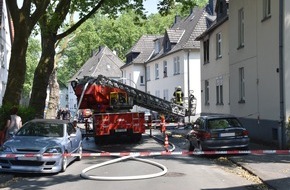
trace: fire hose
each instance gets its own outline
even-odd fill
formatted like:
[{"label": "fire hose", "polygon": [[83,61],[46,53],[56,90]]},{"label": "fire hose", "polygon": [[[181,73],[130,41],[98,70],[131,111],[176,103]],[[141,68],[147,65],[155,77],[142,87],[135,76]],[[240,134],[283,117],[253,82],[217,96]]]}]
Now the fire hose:
[{"label": "fire hose", "polygon": [[[85,178],[86,179],[99,180],[110,181],[114,181],[131,180],[146,179],[153,178],[162,176],[166,174],[168,170],[165,166],[159,163],[145,159],[138,158],[135,156],[130,156],[132,155],[128,156],[125,156],[121,157],[111,160],[107,161],[85,168],[81,173],[81,177]],[[146,163],[159,167],[162,171],[157,173],[144,175],[128,176],[103,176],[87,175],[86,173],[90,171],[91,170],[102,167],[108,165],[116,163],[127,159],[131,159]],[[169,142],[172,148],[168,150],[170,151],[174,151],[175,147],[174,144],[173,144]],[[159,141],[163,141],[163,140],[157,137],[154,136],[152,137]]]}]

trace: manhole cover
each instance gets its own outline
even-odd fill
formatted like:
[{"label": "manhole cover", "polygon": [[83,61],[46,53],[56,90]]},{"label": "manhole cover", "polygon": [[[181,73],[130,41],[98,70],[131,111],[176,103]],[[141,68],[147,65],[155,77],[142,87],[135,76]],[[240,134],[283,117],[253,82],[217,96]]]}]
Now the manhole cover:
[{"label": "manhole cover", "polygon": [[174,172],[168,172],[164,175],[167,177],[180,177],[186,175],[184,173]]}]

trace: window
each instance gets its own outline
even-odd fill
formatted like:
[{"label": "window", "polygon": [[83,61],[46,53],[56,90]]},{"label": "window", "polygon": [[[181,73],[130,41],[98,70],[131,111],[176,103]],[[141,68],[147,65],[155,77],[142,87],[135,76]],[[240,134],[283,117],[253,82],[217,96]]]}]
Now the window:
[{"label": "window", "polygon": [[271,0],[263,0],[263,20],[267,19],[267,18],[271,17]]},{"label": "window", "polygon": [[221,52],[222,51],[221,48],[222,39],[221,38],[221,33],[217,33],[216,36],[216,56],[217,58],[221,58],[222,57]]},{"label": "window", "polygon": [[166,45],[165,49],[168,50],[170,50],[171,45],[169,40],[166,40]]},{"label": "window", "polygon": [[164,78],[168,76],[167,73],[167,61],[164,61],[163,64],[163,76]]},{"label": "window", "polygon": [[144,80],[144,76],[142,74],[140,77],[140,85],[144,85],[145,84]]},{"label": "window", "polygon": [[1,44],[0,45],[0,57],[1,67],[4,68],[5,68],[4,59],[4,54],[5,54],[4,50],[4,46]]},{"label": "window", "polygon": [[243,68],[239,68],[239,97],[240,95],[239,99],[240,99],[239,103],[245,103],[245,79],[244,72],[244,68],[242,67]]},{"label": "window", "polygon": [[223,105],[223,81],[222,77],[218,77],[216,80],[216,104],[219,105]]},{"label": "window", "polygon": [[159,79],[159,65],[158,64],[159,63],[155,64],[155,79]]},{"label": "window", "polygon": [[176,75],[180,74],[180,64],[179,57],[174,57],[174,75]]},{"label": "window", "polygon": [[155,92],[155,96],[159,98],[160,98],[160,91],[158,90],[156,91]]},{"label": "window", "polygon": [[148,81],[152,80],[150,78],[150,66],[147,66],[146,69],[146,80]]},{"label": "window", "polygon": [[223,10],[224,4],[223,6],[223,1],[220,1],[219,4],[219,10],[218,10],[220,14],[222,14],[224,9]]},{"label": "window", "polygon": [[205,105],[209,105],[209,81],[207,80],[205,80]]},{"label": "window", "polygon": [[153,53],[158,54],[160,50],[160,44],[159,40],[155,40],[154,44],[155,42],[154,46],[155,44],[155,52]]},{"label": "window", "polygon": [[209,63],[209,39],[208,39],[204,41],[203,44],[204,59],[204,64]]},{"label": "window", "polygon": [[243,8],[239,10],[238,15],[239,13],[238,18],[238,38],[239,48],[240,48],[244,47],[244,10]]},{"label": "window", "polygon": [[169,93],[168,89],[164,89],[163,92],[163,99],[165,100],[169,100]]}]

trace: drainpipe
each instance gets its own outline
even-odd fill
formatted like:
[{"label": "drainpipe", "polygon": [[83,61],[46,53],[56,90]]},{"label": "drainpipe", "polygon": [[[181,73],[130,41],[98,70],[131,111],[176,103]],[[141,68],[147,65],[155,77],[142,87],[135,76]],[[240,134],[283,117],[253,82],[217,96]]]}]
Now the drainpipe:
[{"label": "drainpipe", "polygon": [[[190,101],[189,103],[190,99],[189,101],[190,91],[190,73],[189,68],[190,70],[189,64],[190,50],[188,50],[187,55],[187,68],[188,72],[187,70],[188,75],[187,73],[188,78],[187,76],[188,80],[188,109],[190,112],[190,106],[189,108],[190,104]],[[188,123],[190,123],[190,113],[188,116]]]},{"label": "drainpipe", "polygon": [[280,126],[278,132],[279,143],[279,147],[283,149],[286,148],[286,136],[285,117],[285,111],[284,92],[284,49],[283,45],[284,37],[284,0],[279,0],[279,71],[280,91]]}]

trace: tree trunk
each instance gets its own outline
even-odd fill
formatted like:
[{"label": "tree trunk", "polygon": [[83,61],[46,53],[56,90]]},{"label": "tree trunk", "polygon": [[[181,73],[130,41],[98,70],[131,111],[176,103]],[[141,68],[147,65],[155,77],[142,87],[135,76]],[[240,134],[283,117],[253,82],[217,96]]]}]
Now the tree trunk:
[{"label": "tree trunk", "polygon": [[21,9],[19,9],[16,0],[5,0],[6,3],[13,22],[14,30],[14,40],[12,44],[11,57],[9,65],[9,69],[7,85],[3,99],[3,105],[19,105],[20,100],[23,87],[25,81],[26,67],[26,55],[28,44],[28,39],[30,35],[32,30],[39,19],[45,11],[51,0],[36,1],[34,9],[31,9],[31,0],[25,0]]},{"label": "tree trunk", "polygon": [[38,65],[35,71],[32,90],[31,97],[29,105],[34,108],[36,113],[36,117],[40,118],[44,118],[44,111],[46,107],[47,88],[50,76],[52,74],[54,67],[55,46],[56,40],[55,36],[51,35],[50,37],[46,36],[42,36],[42,54]]},{"label": "tree trunk", "polygon": [[[28,44],[28,39],[30,35],[31,34],[27,31],[26,30],[26,26],[25,28],[24,25],[22,30],[18,32],[16,30],[15,32],[15,36],[14,41],[12,46],[10,63],[9,64],[9,68],[8,79],[5,93],[3,99],[3,104],[10,105],[19,105],[25,79],[26,67],[26,55]],[[21,27],[23,26],[17,26],[17,27]]]},{"label": "tree trunk", "polygon": [[55,63],[55,67],[49,81],[49,95],[48,106],[46,112],[46,118],[49,119],[54,119],[56,118],[56,114],[58,109],[59,101],[59,85],[57,79],[57,72],[56,65]]}]

